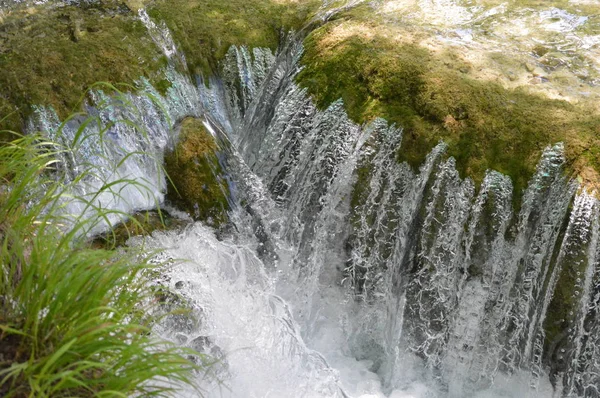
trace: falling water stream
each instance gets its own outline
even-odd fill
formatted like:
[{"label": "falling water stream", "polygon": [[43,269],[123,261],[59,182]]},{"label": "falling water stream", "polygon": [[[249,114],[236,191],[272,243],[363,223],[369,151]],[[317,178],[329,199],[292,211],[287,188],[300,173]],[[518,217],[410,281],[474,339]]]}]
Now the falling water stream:
[{"label": "falling water stream", "polygon": [[[564,177],[563,145],[546,148],[517,211],[513,205],[513,188],[509,178],[491,170],[478,189],[470,179],[461,179],[442,142],[434,148],[418,171],[395,159],[402,137],[402,128],[379,120],[360,127],[349,120],[340,101],[318,111],[305,91],[293,83],[302,49],[292,36],[276,55],[263,49],[230,48],[221,77],[198,83],[170,68],[167,72],[172,85],[163,97],[146,81],[140,81],[141,92],[126,94],[128,109],[98,92],[95,103],[109,103],[103,107],[90,104],[88,111],[106,123],[117,123],[103,135],[110,149],[89,142],[74,149],[103,173],[103,182],[127,178],[145,183],[149,190],[121,187],[119,195],[95,198],[98,205],[129,211],[154,207],[163,200],[164,178],[155,162],[173,142],[173,125],[187,115],[201,118],[220,144],[220,158],[230,184],[230,227],[219,231],[197,222],[180,230],[156,233],[146,240],[132,239],[129,244],[160,250],[157,259],[167,261],[163,281],[191,307],[195,322],[169,319],[155,330],[162,337],[209,354],[215,361],[198,379],[208,397],[600,397],[600,286],[599,203],[595,196]],[[173,64],[184,62],[165,27],[154,23],[141,10],[140,17]],[[49,108],[39,108],[31,126],[52,135],[60,124]],[[84,120],[72,119],[55,138],[70,143]],[[93,192],[99,182],[90,177],[81,183],[80,190]],[[569,306],[562,319],[551,316],[556,305]],[[77,160],[65,159],[71,173],[77,176]],[[69,210],[76,214],[81,203],[73,202]],[[115,122],[132,119],[139,127]],[[181,391],[180,396],[196,396],[194,392]],[[139,125],[150,139],[140,138]],[[144,155],[126,157],[126,153],[137,152]]]}]

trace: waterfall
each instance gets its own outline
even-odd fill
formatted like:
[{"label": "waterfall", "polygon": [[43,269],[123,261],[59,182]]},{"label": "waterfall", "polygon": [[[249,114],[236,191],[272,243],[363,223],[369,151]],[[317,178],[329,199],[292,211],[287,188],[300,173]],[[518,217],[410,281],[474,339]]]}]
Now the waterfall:
[{"label": "waterfall", "polygon": [[[164,199],[165,183],[159,160],[176,139],[173,126],[186,116],[200,117],[211,132],[226,144],[219,149],[231,186],[230,226],[218,233],[199,223],[129,243],[159,250],[158,259],[171,260],[162,282],[186,300],[198,320],[190,325],[170,322],[156,326],[159,336],[202,351],[218,359],[209,369],[214,375],[200,380],[208,396],[405,397],[467,397],[520,396],[600,397],[600,285],[599,204],[596,195],[565,177],[564,148],[560,143],[545,149],[526,191],[515,193],[509,177],[489,170],[480,186],[460,175],[443,142],[434,147],[418,170],[398,161],[403,129],[379,119],[362,126],[350,121],[340,100],[321,111],[294,81],[302,49],[291,34],[276,54],[267,49],[230,48],[219,76],[194,81],[174,66],[186,64],[165,27],[152,22],[144,10],[139,12],[152,37],[172,62],[165,72],[172,85],[163,96],[145,80],[138,81],[139,91],[112,98],[97,88],[85,106],[94,123],[78,116],[61,124],[51,109],[39,108],[29,125],[71,149],[63,158],[64,171],[74,182],[82,169],[92,164],[97,173],[78,182],[79,196],[88,198],[95,206],[109,207],[125,213],[154,207]],[[99,197],[91,194],[107,184],[124,179],[141,185],[121,183]],[[74,200],[65,207],[70,214],[85,213],[85,202]]]},{"label": "waterfall", "polygon": [[[402,138],[402,129],[379,120],[363,127],[350,122],[340,101],[321,111],[316,109],[306,92],[293,83],[295,55],[279,54],[260,92],[250,85],[247,91],[257,93],[249,105],[240,106],[234,134],[242,158],[264,184],[275,206],[285,211],[278,230],[271,239],[287,242],[289,268],[293,270],[296,289],[286,297],[294,304],[296,319],[303,325],[303,337],[307,342],[318,341],[331,295],[322,291],[327,288],[338,290],[339,299],[353,302],[338,322],[344,333],[346,353],[370,365],[369,370],[378,374],[387,393],[406,387],[406,362],[413,362],[426,373],[441,396],[466,396],[497,389],[507,377],[521,380],[520,393],[544,396],[550,387],[563,396],[594,396],[596,353],[591,332],[597,315],[597,199],[564,177],[563,144],[546,148],[526,191],[514,193],[510,178],[490,170],[479,187],[458,175],[454,159],[445,155],[445,145],[437,145],[418,172],[396,160]],[[232,86],[245,87],[251,64],[248,60],[235,62],[239,75]],[[568,319],[557,319],[557,306],[569,305]],[[519,211],[514,211],[515,196],[522,199]],[[288,52],[299,52],[291,45]]]}]

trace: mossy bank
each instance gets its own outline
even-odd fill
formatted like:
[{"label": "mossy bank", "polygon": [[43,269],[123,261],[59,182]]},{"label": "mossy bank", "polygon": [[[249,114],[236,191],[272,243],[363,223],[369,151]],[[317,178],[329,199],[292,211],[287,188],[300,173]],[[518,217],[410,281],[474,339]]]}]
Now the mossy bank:
[{"label": "mossy bank", "polygon": [[592,103],[551,98],[528,86],[508,87],[499,80],[484,78],[458,47],[429,45],[426,38],[432,34],[413,27],[398,27],[397,23],[378,16],[370,5],[363,5],[341,14],[309,35],[305,42],[306,51],[302,61],[304,68],[298,78],[300,84],[306,87],[321,108],[340,98],[344,100],[349,116],[358,123],[364,123],[377,117],[382,117],[404,128],[402,146],[398,152],[398,159],[417,167],[435,144],[442,140],[448,144],[448,154],[455,157],[460,174],[480,184],[487,169],[494,169],[510,176],[515,186],[515,200],[519,199],[534,171],[543,149],[548,145],[561,141],[565,143],[568,171],[572,176],[578,175],[592,186],[598,186],[600,167],[600,116]]},{"label": "mossy bank", "polygon": [[186,118],[178,126],[178,141],[173,150],[165,154],[165,168],[169,176],[170,182],[166,197],[181,208],[186,210],[193,218],[204,221],[215,226],[219,226],[227,220],[229,190],[217,157],[217,145],[215,139],[206,129],[201,120],[194,118]]},{"label": "mossy bank", "polygon": [[164,78],[161,69],[167,65],[167,60],[148,34],[145,26],[129,8],[119,2],[93,4],[88,7],[51,5],[27,8],[18,8],[4,13],[0,28],[0,119],[7,118],[1,127],[22,131],[34,105],[52,106],[62,119],[78,109],[84,94],[91,85],[97,82],[126,83],[132,84],[143,75],[156,85]]},{"label": "mossy bank", "polygon": [[52,106],[62,119],[78,109],[89,87],[98,82],[134,85],[139,78],[145,77],[162,92],[171,86],[164,73],[169,61],[152,39],[146,27],[138,16],[139,9],[144,6],[157,24],[164,24],[171,30],[176,44],[186,56],[190,74],[202,73],[206,75],[218,72],[218,65],[230,45],[260,46],[275,49],[286,32],[300,28],[320,3],[313,0],[305,2],[266,0],[224,1],[208,0],[176,0],[132,1],[105,0],[93,2],[84,2],[75,6],[56,1],[32,7],[16,5],[6,10],[0,10],[0,119],[0,130],[24,131],[28,117],[35,105]]},{"label": "mossy bank", "polygon": [[317,0],[296,1],[292,0],[232,0],[226,1],[204,0],[156,0],[147,3],[148,14],[157,21],[163,21],[173,34],[174,39],[186,56],[188,67],[192,73],[208,75],[218,71],[218,62],[225,57],[227,51],[232,45],[269,48],[275,51],[284,37],[291,31],[298,30],[311,18],[321,2]]}]

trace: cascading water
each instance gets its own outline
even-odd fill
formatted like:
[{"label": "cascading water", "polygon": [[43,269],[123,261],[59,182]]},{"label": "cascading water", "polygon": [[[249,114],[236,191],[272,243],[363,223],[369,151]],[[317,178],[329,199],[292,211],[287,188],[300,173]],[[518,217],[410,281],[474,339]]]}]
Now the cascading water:
[{"label": "cascading water", "polygon": [[[506,176],[490,171],[476,194],[472,181],[459,179],[452,158],[445,158],[443,144],[437,147],[417,174],[394,159],[401,140],[401,131],[380,121],[361,128],[348,121],[340,102],[318,112],[305,93],[292,83],[296,49],[292,46],[289,54],[279,54],[271,73],[249,105],[244,105],[232,134],[245,161],[263,182],[276,207],[284,210],[276,221],[264,218],[271,240],[288,245],[278,264],[285,282],[295,287],[285,286],[279,290],[293,304],[295,319],[301,324],[304,340],[311,346],[327,351],[322,335],[337,341],[342,356],[359,359],[361,367],[380,376],[382,392],[397,394],[410,388],[411,376],[431,384],[425,395],[454,396],[503,393],[503,379],[519,380],[518,387],[505,387],[515,395],[551,395],[550,376],[559,395],[572,396],[592,394],[590,365],[597,363],[564,358],[558,368],[553,354],[566,351],[571,359],[592,353],[589,331],[594,313],[593,278],[596,273],[596,199],[563,178],[562,145],[546,149],[517,214],[513,212],[512,184]],[[547,317],[558,290],[564,288],[564,273],[579,268],[578,288],[571,320],[561,320],[569,338],[549,342]],[[240,78],[230,87],[243,86],[250,62],[236,62]],[[347,389],[353,394],[368,393],[355,384]]]},{"label": "cascading water", "polygon": [[[403,130],[379,119],[364,127],[350,122],[340,101],[318,111],[306,93],[293,82],[302,48],[291,38],[276,56],[264,49],[231,48],[221,77],[197,84],[170,68],[167,73],[172,86],[163,97],[145,81],[139,94],[126,94],[129,110],[97,92],[96,104],[107,102],[107,107],[89,107],[89,113],[114,126],[101,133],[92,126],[85,127],[91,137],[102,137],[111,145],[96,145],[93,138],[75,150],[104,173],[99,181],[86,180],[80,187],[85,191],[120,177],[146,181],[151,195],[121,190],[118,196],[95,198],[96,204],[129,211],[154,206],[162,197],[164,182],[153,160],[170,144],[173,125],[185,116],[203,117],[211,132],[232,144],[221,148],[232,185],[231,228],[218,234],[197,222],[183,230],[157,234],[144,243],[153,249],[163,248],[158,257],[173,260],[165,282],[191,306],[198,322],[166,322],[155,331],[162,336],[219,358],[201,382],[209,396],[277,397],[462,397],[531,396],[598,397],[600,378],[600,287],[599,200],[564,177],[562,145],[546,148],[517,212],[513,208],[513,186],[507,177],[491,170],[477,190],[470,179],[461,179],[443,143],[435,147],[417,172],[396,160]],[[73,143],[84,120],[73,119],[61,129],[51,112],[41,108],[32,127],[61,136],[65,143]],[[139,14],[172,63],[182,63],[167,30]],[[80,161],[66,159],[75,179]],[[137,127],[117,122],[135,120]],[[140,129],[148,133],[148,140],[141,139]],[[127,157],[132,152],[144,155]]]}]

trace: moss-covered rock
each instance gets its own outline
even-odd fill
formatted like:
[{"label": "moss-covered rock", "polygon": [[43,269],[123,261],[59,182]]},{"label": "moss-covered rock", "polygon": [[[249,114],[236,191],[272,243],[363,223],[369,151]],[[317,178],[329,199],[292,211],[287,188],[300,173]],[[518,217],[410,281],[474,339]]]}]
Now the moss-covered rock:
[{"label": "moss-covered rock", "polygon": [[190,118],[185,118],[179,126],[179,140],[174,149],[165,155],[165,168],[170,180],[167,197],[171,201],[188,212],[196,219],[218,226],[227,220],[228,201],[229,191],[226,183],[222,176],[222,171],[217,156],[217,146],[214,138],[206,129],[200,119]]},{"label": "moss-covered rock", "polygon": [[311,33],[305,41],[304,68],[298,78],[299,83],[309,90],[319,107],[325,107],[341,97],[344,101],[349,115],[355,122],[363,123],[380,116],[405,128],[401,146],[398,159],[407,161],[414,167],[419,166],[433,146],[443,139],[448,145],[448,154],[456,158],[459,171],[463,177],[471,177],[479,184],[488,169],[494,169],[510,176],[514,182],[517,202],[532,175],[544,147],[560,141],[565,142],[570,173],[582,175],[588,184],[598,184],[600,169],[597,155],[600,149],[600,115],[591,104],[550,98],[527,87],[507,87],[499,81],[484,78],[474,72],[471,63],[449,48],[428,46],[425,32],[394,31],[396,24],[374,17],[375,12],[366,5],[345,13]]},{"label": "moss-covered rock", "polygon": [[158,21],[163,21],[171,31],[175,41],[186,55],[189,71],[209,75],[218,70],[218,62],[223,59],[230,46],[266,47],[274,50],[278,47],[280,40],[288,31],[300,29],[313,14],[321,3],[319,0],[227,0],[155,0],[147,3],[148,14]]},{"label": "moss-covered rock", "polygon": [[90,243],[93,248],[106,249],[111,249],[125,245],[129,238],[142,235],[145,236],[149,235],[156,231],[174,230],[186,224],[186,221],[173,217],[164,211],[150,210],[137,212],[131,215],[129,219],[114,226],[111,230],[95,237]]},{"label": "moss-covered rock", "polygon": [[164,80],[164,70],[167,60],[148,34],[147,30],[136,14],[119,1],[91,3],[87,8],[52,4],[28,8],[16,8],[5,13],[0,30],[0,119],[9,116],[0,126],[21,132],[32,105],[51,105],[62,118],[78,109],[85,92],[96,82],[131,83],[145,75],[152,83]]}]

